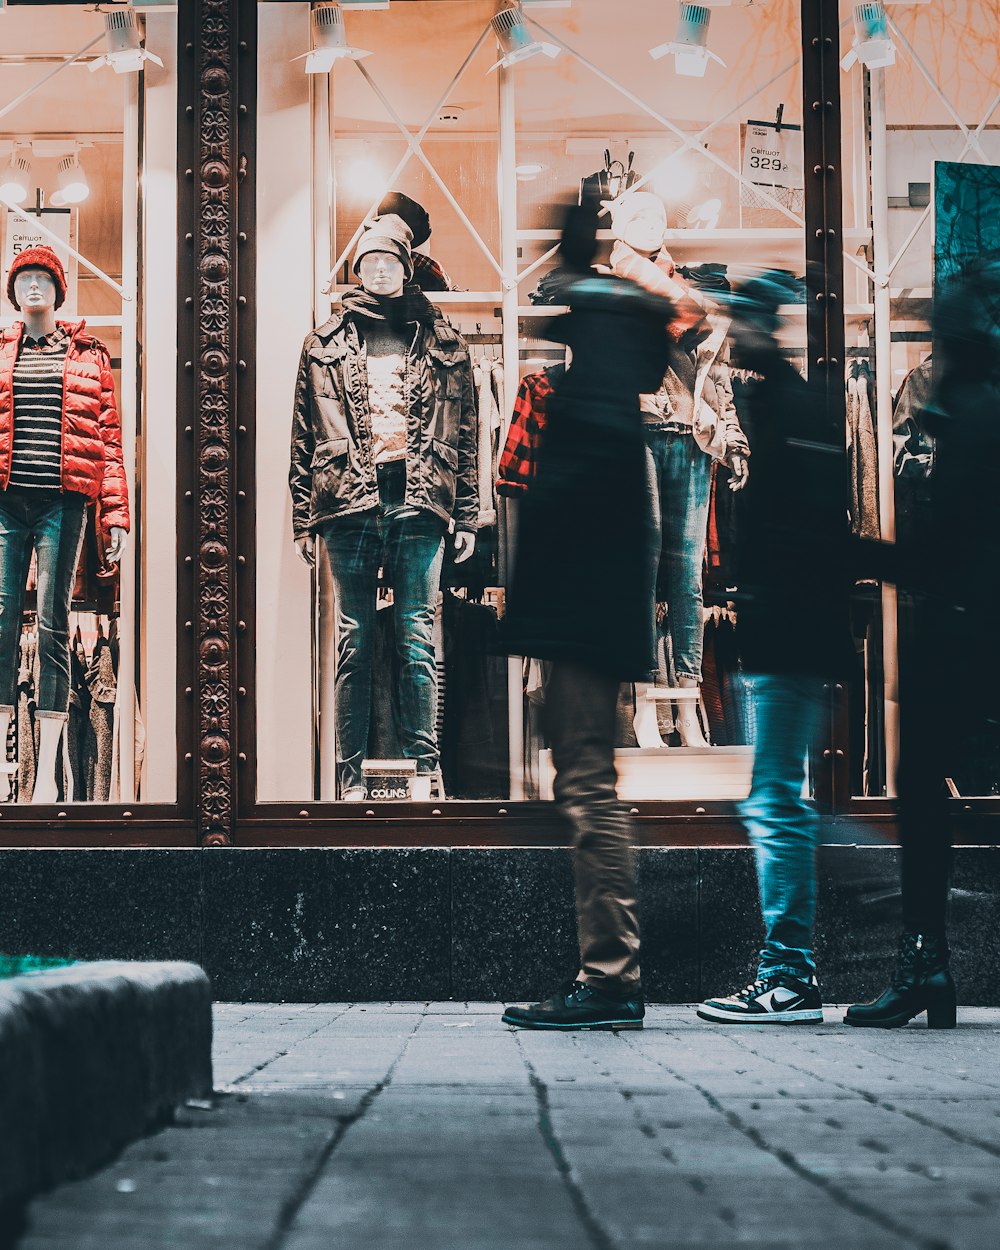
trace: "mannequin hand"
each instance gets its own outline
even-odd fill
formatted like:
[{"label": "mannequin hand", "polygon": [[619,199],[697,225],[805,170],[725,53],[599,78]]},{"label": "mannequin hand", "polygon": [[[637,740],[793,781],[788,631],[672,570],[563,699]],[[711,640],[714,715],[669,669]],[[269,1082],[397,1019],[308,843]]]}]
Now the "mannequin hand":
[{"label": "mannequin hand", "polygon": [[295,546],[298,555],[308,567],[313,567],[315,562],[314,539],[312,535],[306,535],[295,539]]},{"label": "mannequin hand", "polygon": [[474,553],[476,542],[475,534],[471,531],[459,530],[454,537],[454,561],[457,565],[469,559]]},{"label": "mannequin hand", "polygon": [[742,456],[734,455],[730,462],[731,475],[729,486],[731,490],[735,492],[743,489],[747,483],[749,475],[748,461]]},{"label": "mannequin hand", "polygon": [[120,561],[126,550],[128,534],[124,528],[113,526],[110,531],[110,546],[106,549],[105,558],[109,564],[114,564]]}]

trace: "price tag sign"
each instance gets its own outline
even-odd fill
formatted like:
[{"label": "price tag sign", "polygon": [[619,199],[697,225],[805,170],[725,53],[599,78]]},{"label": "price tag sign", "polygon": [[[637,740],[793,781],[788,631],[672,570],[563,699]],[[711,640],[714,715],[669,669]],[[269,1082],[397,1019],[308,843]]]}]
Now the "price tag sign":
[{"label": "price tag sign", "polygon": [[800,128],[783,124],[779,129],[773,124],[749,121],[745,125],[742,174],[745,179],[759,185],[801,190],[804,186],[802,140]]}]

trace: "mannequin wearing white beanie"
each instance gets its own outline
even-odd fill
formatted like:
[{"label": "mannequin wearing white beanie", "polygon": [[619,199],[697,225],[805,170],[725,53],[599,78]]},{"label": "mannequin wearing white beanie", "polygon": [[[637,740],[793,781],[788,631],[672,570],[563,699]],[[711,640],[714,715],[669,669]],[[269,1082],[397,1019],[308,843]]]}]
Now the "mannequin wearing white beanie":
[{"label": "mannequin wearing white beanie", "polygon": [[[610,205],[611,228],[616,240],[611,255],[611,268],[618,276],[630,279],[673,300],[677,314],[669,329],[679,352],[687,355],[693,377],[701,372],[700,352],[686,350],[693,338],[710,344],[714,363],[725,337],[725,322],[710,323],[702,307],[681,276],[664,244],[667,221],[666,207],[657,195],[630,191]],[[689,435],[675,432],[684,421],[671,420],[671,434],[650,428],[649,439],[682,439],[690,449],[699,482],[708,483],[706,492],[681,490],[681,496],[706,513],[705,542],[707,538],[707,505],[711,479],[703,470],[702,456],[708,454],[695,443],[693,424]],[[634,724],[639,745],[645,747],[663,746],[656,714],[656,703],[647,698],[647,687],[637,687],[637,711]],[[674,657],[678,663],[677,684],[682,689],[698,689],[700,682],[701,647],[694,647],[692,655],[686,655],[681,641],[700,621],[674,635]],[[704,552],[704,542],[698,551],[674,552],[667,566],[673,571],[680,562],[689,563],[697,590],[688,587],[680,602],[671,604],[671,622],[679,622],[683,613],[690,615],[689,599],[696,595],[700,602],[700,568]],[[678,700],[675,724],[683,746],[708,747],[694,699]],[[725,458],[732,472],[731,489],[741,489],[747,478],[744,438],[739,430],[740,441]],[[661,472],[651,449],[650,473],[658,512],[657,521],[666,536],[666,500],[662,497],[669,484],[661,482]],[[715,393],[715,387],[708,375],[695,385],[690,404],[696,407],[700,394]],[[658,414],[660,426],[665,421],[659,396],[644,397],[644,407]],[[669,391],[668,380],[681,381],[671,369],[663,386]],[[681,386],[687,395],[687,380]]]}]

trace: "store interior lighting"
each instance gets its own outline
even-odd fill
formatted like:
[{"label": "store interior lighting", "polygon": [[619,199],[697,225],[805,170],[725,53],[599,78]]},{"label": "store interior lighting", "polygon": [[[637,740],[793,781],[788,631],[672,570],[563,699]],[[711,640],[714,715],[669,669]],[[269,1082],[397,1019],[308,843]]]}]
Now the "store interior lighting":
[{"label": "store interior lighting", "polygon": [[50,204],[56,207],[81,204],[90,196],[90,185],[85,171],[75,153],[60,160],[57,169],[57,188],[50,198]]},{"label": "store interior lighting", "polygon": [[340,0],[341,6],[354,10],[367,10],[371,11],[380,10],[387,10],[390,6],[390,0]]},{"label": "store interior lighting", "polygon": [[329,73],[338,60],[358,60],[371,55],[370,51],[348,45],[344,14],[339,2],[320,6],[312,11],[312,51],[294,60],[305,60],[305,73],[310,74]]},{"label": "store interior lighting", "polygon": [[142,46],[142,36],[135,11],[130,7],[104,13],[107,52],[90,62],[89,68],[92,73],[108,65],[117,74],[140,72],[146,62],[151,61],[162,68],[162,60]]},{"label": "store interior lighting", "polygon": [[887,14],[881,0],[854,5],[853,20],[855,33],[851,48],[840,64],[846,72],[859,61],[870,70],[892,66],[895,62],[896,48],[889,35]]},{"label": "store interior lighting", "polygon": [[502,7],[492,19],[492,26],[503,55],[487,72],[491,72],[501,67],[508,68],[541,54],[553,60],[559,53],[561,48],[554,44],[538,40],[526,25],[522,7],[520,3]]},{"label": "store interior lighting", "polygon": [[15,150],[6,164],[0,172],[0,200],[6,203],[21,204],[26,202],[30,193],[31,173],[31,165],[26,156]]},{"label": "store interior lighting", "polygon": [[709,61],[713,60],[724,66],[725,62],[707,47],[708,34],[711,16],[710,8],[703,4],[680,3],[675,40],[650,49],[650,55],[657,60],[667,55],[673,55],[675,72],[681,76],[704,77]]}]

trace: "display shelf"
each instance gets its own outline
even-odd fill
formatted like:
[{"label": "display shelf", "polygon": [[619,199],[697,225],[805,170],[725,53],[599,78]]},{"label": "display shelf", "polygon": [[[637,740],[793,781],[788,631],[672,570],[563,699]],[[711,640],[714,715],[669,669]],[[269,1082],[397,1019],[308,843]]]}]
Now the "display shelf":
[{"label": "display shelf", "polygon": [[[670,747],[656,748],[618,748],[615,752],[619,799],[625,802],[648,800],[735,801],[744,799],[749,792],[752,778],[754,751],[750,746],[707,747],[701,748]],[[539,751],[539,784],[541,799],[553,798],[554,769],[549,749]]]},{"label": "display shelf", "polygon": [[[529,305],[518,306],[518,316],[525,318],[541,318],[558,316],[567,313],[570,308],[566,305]],[[804,302],[782,306],[778,313],[784,318],[804,318],[808,309]],[[871,317],[874,312],[874,306],[870,304],[848,304],[846,308],[846,316],[851,317]]]},{"label": "display shelf", "polygon": [[[57,319],[74,322],[85,321],[88,328],[120,328],[123,324],[123,317],[119,315],[90,315],[77,313],[70,317],[61,316]],[[0,328],[7,329],[22,318],[13,315],[0,316]]]},{"label": "display shelf", "polygon": [[[502,301],[503,295],[502,291],[449,291],[445,292],[428,292],[427,297],[432,303],[439,304],[466,305],[479,305],[486,304],[495,305]],[[337,284],[331,290],[331,295],[338,296],[359,289],[357,284]]]},{"label": "display shelf", "polygon": [[[663,240],[669,248],[695,246],[703,249],[719,246],[732,251],[738,246],[743,249],[757,249],[769,244],[773,246],[788,245],[804,247],[804,230],[797,228],[728,228],[724,229],[668,229]],[[525,242],[556,243],[561,239],[561,229],[524,229],[517,232],[517,240]],[[863,246],[871,242],[871,230],[851,228],[844,231],[844,245]],[[597,239],[610,242],[614,237],[610,230],[598,230]]]}]

